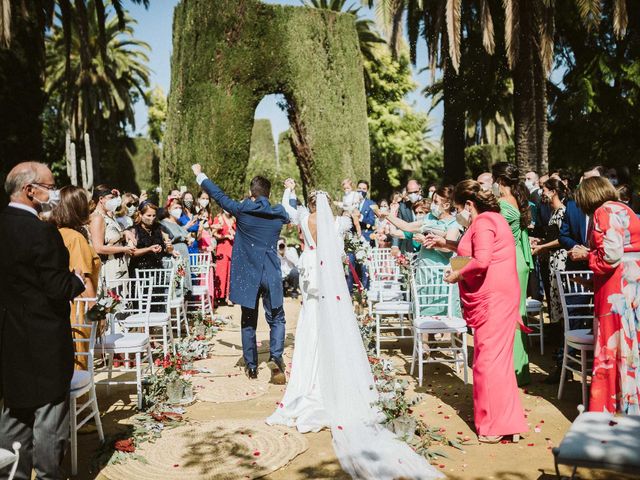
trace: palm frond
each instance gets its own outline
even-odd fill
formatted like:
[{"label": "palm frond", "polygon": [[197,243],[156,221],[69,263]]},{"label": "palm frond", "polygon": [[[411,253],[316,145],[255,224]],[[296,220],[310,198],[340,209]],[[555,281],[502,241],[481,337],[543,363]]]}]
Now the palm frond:
[{"label": "palm frond", "polygon": [[576,0],[576,4],[581,18],[589,30],[597,26],[601,16],[602,12],[602,7],[601,0]]},{"label": "palm frond", "polygon": [[540,53],[541,61],[545,74],[548,75],[551,71],[553,64],[555,25],[554,4],[553,0],[551,0],[540,6],[541,9],[539,22],[540,30],[539,34],[540,42]]},{"label": "palm frond", "polygon": [[[519,47],[520,25],[520,0],[503,0],[503,3],[505,11],[505,40],[508,63],[511,68],[513,68],[517,62]],[[525,14],[529,14],[529,12],[525,12]]]},{"label": "palm frond", "polygon": [[489,7],[488,0],[481,0],[481,27],[482,31],[483,45],[487,52],[492,55],[495,51],[494,28],[491,12]]},{"label": "palm frond", "polygon": [[461,47],[461,0],[447,0],[446,9],[446,22],[448,38],[448,49],[450,58],[455,71],[458,72],[460,67]]},{"label": "palm frond", "polygon": [[9,47],[11,40],[11,5],[10,0],[0,0],[0,47]]},{"label": "palm frond", "polygon": [[613,9],[613,25],[615,34],[618,38],[622,38],[626,33],[628,22],[628,16],[627,9],[626,0],[614,0]]}]

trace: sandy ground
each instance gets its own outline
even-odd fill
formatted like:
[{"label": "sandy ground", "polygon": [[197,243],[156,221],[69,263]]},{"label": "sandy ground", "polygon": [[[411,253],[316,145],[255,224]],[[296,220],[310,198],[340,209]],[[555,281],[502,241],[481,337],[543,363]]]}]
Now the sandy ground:
[{"label": "sandy ground", "polygon": [[[567,384],[564,397],[561,401],[556,400],[557,386],[545,385],[542,381],[553,365],[551,357],[561,338],[560,330],[552,326],[546,330],[545,356],[541,358],[536,338],[531,348],[532,384],[521,391],[523,405],[527,412],[530,430],[518,444],[481,445],[477,443],[472,420],[472,384],[465,385],[460,377],[448,366],[436,364],[426,365],[424,387],[418,388],[416,379],[408,376],[411,349],[409,342],[383,344],[385,354],[389,355],[412,386],[411,397],[419,396],[420,400],[413,412],[431,425],[441,427],[451,439],[468,439],[463,452],[451,447],[433,446],[448,457],[437,460],[434,464],[451,479],[472,479],[521,480],[526,479],[549,480],[556,479],[551,448],[558,444],[577,413],[576,407],[581,401],[580,383],[576,381]],[[275,480],[333,478],[348,478],[342,471],[333,452],[330,433],[324,431],[316,434],[305,434],[309,444],[308,450],[294,459],[290,464],[264,478]],[[207,420],[227,418],[263,419],[270,414],[285,390],[282,386],[270,385],[267,393],[261,397],[241,402],[218,404],[198,402],[187,408],[187,417],[196,420]],[[106,435],[125,429],[129,418],[136,413],[134,386],[111,387],[108,395],[105,387],[99,387],[98,393]],[[79,479],[106,479],[97,471],[91,471],[91,461],[98,444],[97,434],[79,435]],[[294,333],[299,309],[299,302],[286,298],[287,332]],[[580,478],[609,479],[626,478],[609,473],[579,469]],[[233,315],[235,322],[239,323],[240,308],[236,307],[219,308],[219,313]],[[258,330],[267,330],[266,323],[262,319]],[[562,468],[566,476],[570,470]]]}]

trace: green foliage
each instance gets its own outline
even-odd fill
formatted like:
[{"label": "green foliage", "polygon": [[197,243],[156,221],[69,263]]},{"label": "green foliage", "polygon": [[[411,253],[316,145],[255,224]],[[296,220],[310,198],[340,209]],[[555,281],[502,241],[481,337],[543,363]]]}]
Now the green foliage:
[{"label": "green foliage", "polygon": [[104,151],[102,161],[102,181],[122,191],[138,193],[143,189],[151,193],[159,184],[159,166],[161,153],[159,149],[150,139],[142,137],[129,138],[125,137],[120,137],[110,142]]},{"label": "green foliage", "polygon": [[163,90],[160,86],[157,86],[148,93],[148,136],[154,144],[161,145],[164,136],[167,110],[167,100]]},{"label": "green foliage", "polygon": [[560,41],[557,47],[556,59],[564,72],[561,85],[550,87],[550,102],[551,106],[549,152],[551,169],[564,168],[574,170],[577,176],[586,165],[600,164],[618,168],[620,176],[637,175],[640,162],[640,62],[640,6],[635,2],[627,2],[629,17],[627,35],[621,39],[615,39],[610,7],[605,4],[603,19],[600,28],[588,31],[582,25],[582,21],[575,7],[571,5],[558,4],[557,27]]},{"label": "green foliage", "polygon": [[353,16],[316,9],[267,5],[255,0],[191,0],[179,4],[175,11],[171,93],[169,98],[167,128],[164,143],[162,182],[194,183],[189,167],[195,160],[203,164],[204,170],[233,196],[240,196],[247,190],[246,178],[255,108],[266,94],[282,93],[287,101],[298,163],[305,188],[332,189],[344,177],[369,177],[369,150],[366,119],[366,102],[359,46]]},{"label": "green foliage", "polygon": [[416,85],[412,78],[410,66],[407,57],[401,56],[396,62],[385,48],[379,48],[377,52],[378,60],[374,62],[366,61],[365,65],[370,77],[370,84],[367,100],[369,132],[372,156],[373,189],[377,195],[388,196],[392,190],[398,189],[408,178],[415,176],[415,172],[422,170],[426,153],[434,147],[425,139],[429,128],[429,120],[427,115],[416,111],[405,99],[406,95],[415,89]]},{"label": "green foliage", "polygon": [[513,144],[503,145],[493,145],[485,144],[483,145],[473,145],[465,149],[465,162],[467,169],[467,176],[475,179],[479,175],[484,172],[491,171],[491,166],[496,163],[501,162],[506,162],[515,163],[515,149]]}]

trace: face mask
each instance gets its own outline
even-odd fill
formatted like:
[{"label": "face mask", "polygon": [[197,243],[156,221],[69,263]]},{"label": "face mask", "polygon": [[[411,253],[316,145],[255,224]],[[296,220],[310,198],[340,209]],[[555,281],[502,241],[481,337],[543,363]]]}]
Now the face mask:
[{"label": "face mask", "polygon": [[388,212],[389,211],[389,207],[380,207],[379,210],[384,213]]},{"label": "face mask", "polygon": [[465,228],[469,226],[471,223],[471,215],[469,211],[465,209],[464,209],[456,215],[456,220],[458,224]]},{"label": "face mask", "polygon": [[120,197],[115,197],[111,199],[106,201],[104,205],[106,210],[111,212],[115,212],[121,205],[121,201],[122,202]]},{"label": "face mask", "polygon": [[133,216],[137,208],[136,207],[132,205],[127,208],[127,215],[131,217],[132,216]]},{"label": "face mask", "polygon": [[200,207],[202,208],[206,208],[208,206],[209,202],[209,200],[207,199],[200,199],[199,202]]},{"label": "face mask", "polygon": [[426,216],[425,214],[421,213],[422,214],[417,214],[415,215],[416,221],[422,221]]},{"label": "face mask", "polygon": [[186,208],[190,209],[193,205],[193,201],[191,200],[184,200],[184,204]]},{"label": "face mask", "polygon": [[155,220],[155,218],[153,219],[151,219],[144,217],[143,216],[142,220],[141,220],[144,225],[148,226],[152,226]]},{"label": "face mask", "polygon": [[496,197],[500,197],[500,185],[497,183],[493,183],[492,188],[492,192]]},{"label": "face mask", "polygon": [[419,193],[415,193],[415,192],[413,193],[409,193],[408,195],[408,199],[409,199],[411,203],[415,203],[422,199],[422,197]]},{"label": "face mask", "polygon": [[526,187],[528,188],[529,192],[533,192],[536,188],[535,182],[531,180],[526,180],[525,183]]},{"label": "face mask", "polygon": [[360,190],[358,190],[358,193],[364,198],[368,197],[367,196],[367,192]]},{"label": "face mask", "polygon": [[178,208],[175,208],[169,211],[170,214],[173,218],[178,219],[181,217],[182,213],[182,209]]},{"label": "face mask", "polygon": [[[38,199],[34,195],[33,199],[40,205],[42,211],[50,211],[58,205],[60,201],[60,190],[56,189],[57,190],[48,190],[48,200],[44,202]],[[47,190],[37,184],[36,186],[42,189]]]},{"label": "face mask", "polygon": [[429,191],[428,194],[428,198],[431,199],[432,199],[435,192],[433,191]]},{"label": "face mask", "polygon": [[434,203],[432,203],[431,206],[431,212],[434,217],[438,218],[441,216],[442,212],[441,208],[439,206]]},{"label": "face mask", "polygon": [[614,187],[618,185],[618,179],[614,177],[615,178],[609,178],[610,182]]}]

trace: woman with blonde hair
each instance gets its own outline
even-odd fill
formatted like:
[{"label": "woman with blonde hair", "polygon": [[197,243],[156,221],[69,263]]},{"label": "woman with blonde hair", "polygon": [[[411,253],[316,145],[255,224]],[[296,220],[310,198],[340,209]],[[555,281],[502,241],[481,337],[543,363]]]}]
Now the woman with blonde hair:
[{"label": "woman with blonde hair", "polygon": [[640,414],[640,357],[639,352],[640,332],[638,328],[640,324],[640,220],[628,206],[619,201],[615,187],[605,177],[590,177],[582,181],[575,193],[576,204],[592,219],[588,234],[589,248],[575,247],[568,254],[574,260],[588,260],[589,267],[594,273],[594,325],[596,342],[595,347],[589,410],[594,411],[617,412],[628,414]]}]

